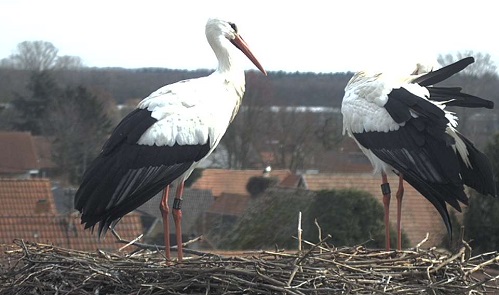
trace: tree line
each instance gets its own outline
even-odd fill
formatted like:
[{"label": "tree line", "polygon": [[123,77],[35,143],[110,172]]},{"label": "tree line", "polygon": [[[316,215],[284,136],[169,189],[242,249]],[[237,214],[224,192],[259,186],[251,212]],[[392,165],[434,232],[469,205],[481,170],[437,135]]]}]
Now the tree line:
[{"label": "tree line", "polygon": [[[61,167],[75,165],[81,168],[72,168],[74,176],[68,177],[71,183],[77,183],[79,174],[98,149],[111,130],[128,111],[135,107],[136,103],[161,86],[181,80],[208,75],[212,70],[190,71],[154,68],[136,69],[108,68],[89,68],[84,66],[78,57],[58,56],[57,48],[47,41],[21,42],[15,53],[0,61],[0,101],[4,109],[0,118],[0,128],[7,130],[25,130],[37,135],[51,136],[61,147],[85,147],[83,143],[75,144],[62,143],[69,139],[78,142],[77,134],[85,134],[91,148],[80,152],[77,161],[84,164],[69,163],[67,159],[73,159],[75,151],[66,155],[60,151],[56,153],[61,162]],[[327,168],[321,159],[329,152],[335,149],[344,138],[341,134],[341,115],[339,111],[345,86],[353,73],[333,73],[327,74],[271,72],[267,78],[254,71],[247,71],[247,89],[240,112],[228,130],[215,154],[219,155],[212,164],[236,169],[259,168],[271,163],[275,168],[290,169],[294,171],[313,169],[323,170]],[[462,73],[453,77],[446,83],[463,85],[464,91],[499,102],[496,91],[499,87],[499,79],[488,54],[466,52],[461,55],[474,55],[477,62]],[[471,109],[465,110],[455,109],[460,119],[459,129],[482,146],[491,137],[475,130],[486,124],[476,118],[482,116],[485,122],[489,122],[491,135],[499,130],[498,121],[491,116],[490,110]],[[65,125],[58,128],[56,122],[66,122],[74,121],[72,128],[79,131],[63,134]],[[440,57],[441,63],[447,64],[462,56],[445,55]],[[298,107],[323,107],[313,111]],[[92,109],[97,120],[86,114]]]}]

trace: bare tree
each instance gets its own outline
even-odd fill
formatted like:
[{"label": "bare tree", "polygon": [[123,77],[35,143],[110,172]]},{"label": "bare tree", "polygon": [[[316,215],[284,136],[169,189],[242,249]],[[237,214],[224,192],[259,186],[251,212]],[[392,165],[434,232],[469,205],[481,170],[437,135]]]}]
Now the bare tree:
[{"label": "bare tree", "polygon": [[236,117],[229,127],[220,144],[225,148],[227,156],[226,162],[230,168],[245,169],[263,165],[254,144],[262,140],[262,129],[266,129],[264,125],[263,127],[265,110],[269,108],[265,104],[265,100],[272,96],[272,90],[269,84],[257,77],[256,73],[251,71],[247,73],[247,84],[252,84],[253,87],[248,87],[241,107]]},{"label": "bare tree", "polygon": [[58,56],[58,50],[52,43],[44,41],[24,41],[17,45],[16,53],[13,54],[6,58],[0,60],[0,67],[5,68],[9,68],[27,70],[38,72],[55,69],[62,70],[72,70],[81,68],[84,66],[81,58],[76,56]]},{"label": "bare tree", "polygon": [[36,71],[38,72],[50,69],[54,67],[57,58],[58,50],[52,43],[44,41],[25,41],[17,44],[17,52],[9,57],[11,61],[13,66],[20,69]]},{"label": "bare tree", "polygon": [[10,58],[4,58],[0,60],[0,68],[15,68],[15,66],[12,59]]},{"label": "bare tree", "polygon": [[318,141],[322,143],[323,148],[326,150],[332,150],[336,148],[341,142],[344,138],[342,131],[342,117],[338,111],[334,112],[334,110],[331,115],[323,119],[322,127],[321,125],[316,129],[315,134],[317,137]]},{"label": "bare tree", "polygon": [[267,111],[264,124],[265,128],[262,133],[265,137],[265,148],[270,150],[274,156],[274,160],[273,167],[287,169],[294,171],[307,168],[315,165],[316,160],[314,156],[317,151],[322,148],[321,144],[316,134],[317,126],[319,117],[317,113],[310,111],[304,107],[274,107]]},{"label": "bare tree", "polygon": [[240,110],[237,116],[228,129],[221,143],[226,150],[227,156],[226,162],[230,168],[244,169],[252,167],[255,161],[254,156],[254,145],[259,138],[260,125],[262,121],[262,107],[244,105]]},{"label": "bare tree", "polygon": [[458,52],[454,55],[451,54],[441,55],[438,57],[438,61],[440,64],[447,65],[455,62],[466,57],[472,56],[476,61],[461,72],[464,74],[479,77],[492,74],[496,74],[497,67],[491,59],[490,54],[478,52],[476,53],[470,50],[466,50],[468,51]]},{"label": "bare tree", "polygon": [[81,58],[76,56],[69,56],[65,55],[67,56],[61,56],[57,57],[54,65],[54,69],[63,70],[72,70],[79,69],[83,67],[83,62]]},{"label": "bare tree", "polygon": [[50,125],[50,129],[53,139],[54,137],[53,149],[54,158],[58,165],[62,173],[61,178],[63,184],[77,183],[89,164],[91,159],[97,155],[111,128],[111,122],[107,113],[104,101],[88,91],[86,88],[80,86],[75,88],[67,87],[61,95],[53,98],[50,106],[52,111],[48,115],[47,121]]}]

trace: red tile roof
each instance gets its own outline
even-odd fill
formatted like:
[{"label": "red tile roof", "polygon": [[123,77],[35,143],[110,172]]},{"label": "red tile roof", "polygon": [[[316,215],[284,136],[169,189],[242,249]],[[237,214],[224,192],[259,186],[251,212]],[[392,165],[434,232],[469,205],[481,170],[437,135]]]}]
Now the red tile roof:
[{"label": "red tile roof", "polygon": [[49,138],[44,136],[33,136],[34,145],[37,152],[40,168],[55,168],[56,166],[52,159],[52,139]]},{"label": "red tile roof", "polygon": [[252,196],[246,195],[230,194],[222,193],[215,201],[212,206],[205,212],[213,214],[225,215],[241,217],[248,207],[251,197]]},{"label": "red tile roof", "polygon": [[[70,216],[54,215],[26,216],[0,216],[0,244],[9,244],[15,239],[24,239],[25,241],[50,244],[71,249],[93,251],[97,249],[108,250],[117,250],[125,244],[117,244],[115,238],[109,233],[99,241],[96,233],[92,234],[92,230],[84,230],[78,215],[74,214]],[[142,229],[140,217],[137,213],[131,213],[121,220],[118,224],[115,229],[120,236],[124,239],[131,240],[137,237],[142,233]]]},{"label": "red tile roof", "polygon": [[[0,244],[10,244],[15,239],[23,239],[34,242],[47,243],[80,250],[97,250],[95,249],[115,250],[124,245],[115,243],[115,238],[110,234],[99,242],[96,234],[92,234],[90,230],[83,230],[78,214],[60,215],[56,212],[50,181],[46,179],[0,179],[0,222]],[[123,239],[131,240],[140,235],[143,231],[140,215],[136,213],[132,213],[125,216],[116,226],[116,230]]]},{"label": "red tile roof", "polygon": [[0,173],[22,173],[34,169],[38,170],[40,167],[34,143],[30,132],[0,132]]},{"label": "red tile roof", "polygon": [[[263,175],[263,169],[259,170],[242,170],[220,169],[206,169],[202,171],[202,176],[190,187],[194,189],[211,190],[214,197],[219,197],[223,193],[243,195],[247,195],[246,185],[251,177]],[[281,181],[291,174],[293,174],[288,170],[272,170],[269,177],[277,177]]]},{"label": "red tile roof", "polygon": [[297,188],[302,186],[302,175],[290,174],[281,181],[278,185],[280,187]]},{"label": "red tile roof", "polygon": [[321,155],[320,162],[317,164],[319,171],[331,173],[367,173],[372,171],[372,166],[370,162],[360,149],[353,139],[345,136],[337,148]]},{"label": "red tile roof", "polygon": [[18,179],[0,179],[0,201],[2,205],[0,208],[0,215],[17,216],[28,216],[44,214],[52,215],[56,214],[55,203],[54,205],[50,181],[46,179],[32,179],[28,180]]},{"label": "red tile roof", "polygon": [[[402,228],[407,234],[412,246],[414,246],[425,238],[427,232],[430,234],[429,239],[425,244],[427,246],[434,246],[439,245],[443,236],[447,234],[444,224],[438,212],[431,203],[412,187],[408,184],[404,183],[405,190],[402,205]],[[381,177],[377,177],[371,173],[333,173],[329,174],[303,175],[306,187],[311,190],[338,189],[352,188],[369,192],[382,204],[382,196],[380,187],[381,181]],[[396,228],[396,199],[394,195],[398,185],[398,176],[390,175],[389,180],[391,186],[393,195],[390,208],[390,221],[393,227]],[[457,212],[457,216],[461,215]]]}]

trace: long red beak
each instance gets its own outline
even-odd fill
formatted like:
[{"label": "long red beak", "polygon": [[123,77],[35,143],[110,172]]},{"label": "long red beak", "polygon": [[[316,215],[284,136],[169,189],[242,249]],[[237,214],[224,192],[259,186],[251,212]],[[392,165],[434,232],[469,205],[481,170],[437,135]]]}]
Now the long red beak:
[{"label": "long red beak", "polygon": [[260,63],[253,54],[249,48],[247,44],[242,38],[242,37],[236,34],[236,36],[231,42],[246,55],[261,72],[265,75],[267,75],[267,73],[264,69]]}]

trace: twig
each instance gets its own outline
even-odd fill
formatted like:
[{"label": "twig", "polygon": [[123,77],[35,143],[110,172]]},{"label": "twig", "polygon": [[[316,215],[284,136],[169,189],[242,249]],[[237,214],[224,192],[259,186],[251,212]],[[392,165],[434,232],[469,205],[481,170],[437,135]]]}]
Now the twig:
[{"label": "twig", "polygon": [[486,266],[491,265],[491,264],[499,262],[499,256],[496,256],[491,259],[480,264],[479,264],[473,268],[467,271],[464,275],[467,276],[476,271],[480,269],[482,269]]},{"label": "twig", "polygon": [[435,268],[430,271],[430,272],[434,273],[438,271],[443,267],[454,261],[455,261],[455,259],[459,257],[464,253],[465,249],[465,247],[462,247],[459,252],[455,254],[448,259],[444,261]]},{"label": "twig", "polygon": [[302,221],[302,213],[300,210],[298,217],[298,230],[297,228],[298,236],[298,250],[301,254],[302,248],[302,229],[301,225]]},{"label": "twig", "polygon": [[143,234],[140,234],[139,236],[125,245],[121,247],[120,247],[118,251],[120,251],[120,252],[127,247],[135,243],[143,237]]},{"label": "twig", "polygon": [[[322,239],[322,230],[316,218],[315,217],[314,222],[315,224],[318,229],[318,240],[321,241]],[[320,253],[322,253],[322,249],[320,247],[319,250],[320,248]]]},{"label": "twig", "polygon": [[[117,238],[117,242],[126,244],[126,246],[120,248],[120,250],[130,245],[133,245],[141,249],[148,250],[164,250],[166,246],[148,244],[136,242],[141,236],[131,241],[126,240],[120,238],[118,234],[113,230],[112,231],[116,238]],[[187,248],[184,248],[183,251],[185,253],[201,256],[218,256],[218,255],[206,252],[204,252]],[[181,244],[185,247],[198,241],[202,240],[202,236],[199,236]],[[175,250],[179,247],[177,245],[169,247],[171,250]]]},{"label": "twig", "polygon": [[415,249],[418,250],[419,250],[419,249],[422,245],[423,244],[429,239],[429,234],[427,231],[425,238],[420,242],[416,245]]}]

